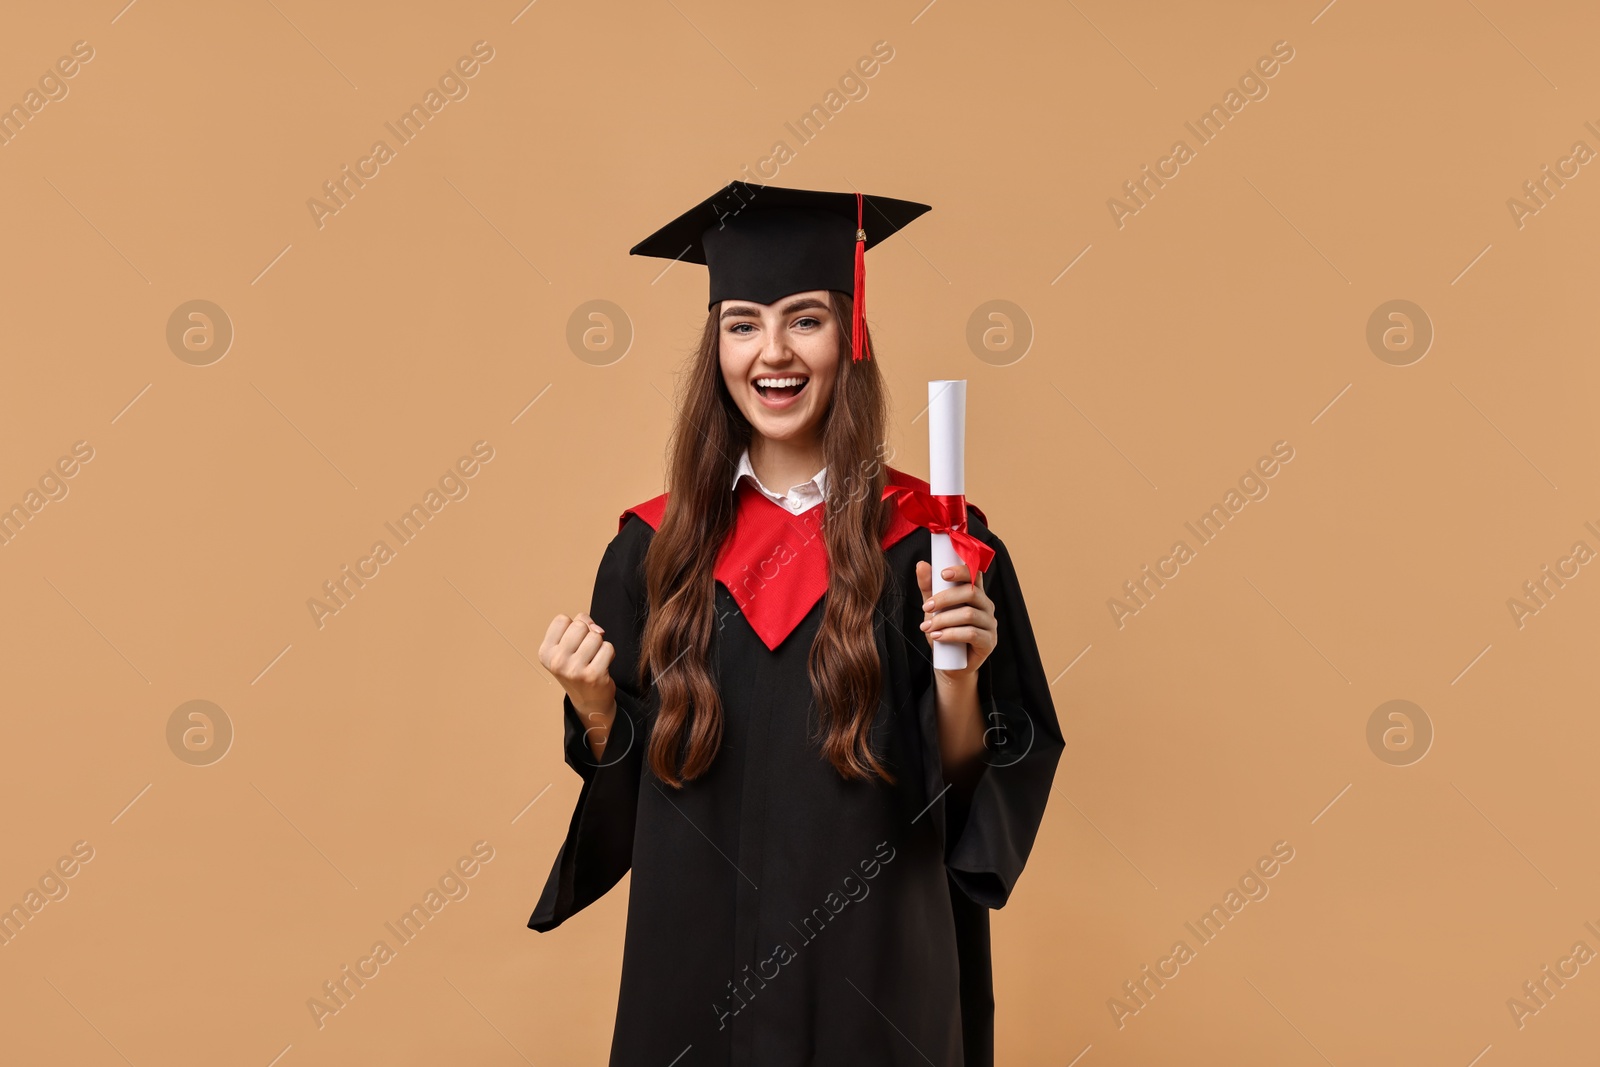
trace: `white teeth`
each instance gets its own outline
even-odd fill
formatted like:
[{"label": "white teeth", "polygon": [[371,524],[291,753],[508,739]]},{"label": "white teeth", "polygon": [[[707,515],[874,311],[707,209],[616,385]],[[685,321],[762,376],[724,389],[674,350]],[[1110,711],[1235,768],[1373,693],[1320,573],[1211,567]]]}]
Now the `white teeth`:
[{"label": "white teeth", "polygon": [[803,377],[787,377],[781,378],[765,377],[754,380],[757,386],[765,388],[778,388],[802,385],[807,379]]}]

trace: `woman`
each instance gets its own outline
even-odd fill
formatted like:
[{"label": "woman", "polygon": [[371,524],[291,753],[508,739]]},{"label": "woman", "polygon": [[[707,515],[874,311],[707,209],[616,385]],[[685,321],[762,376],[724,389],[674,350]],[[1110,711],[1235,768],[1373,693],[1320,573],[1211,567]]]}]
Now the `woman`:
[{"label": "woman", "polygon": [[[929,208],[888,198],[734,184],[635,246],[635,253],[708,264],[710,309],[670,443],[668,492],[624,512],[599,567],[590,612],[553,619],[539,656],[564,688],[565,758],[584,782],[566,837],[529,927],[549,931],[633,871],[611,1065],[989,1065],[993,1055],[988,909],[1004,905],[1031,849],[1063,742],[1010,555],[973,505],[966,505],[969,561],[944,573],[957,584],[931,596],[928,484],[885,465],[886,396],[862,315],[865,250]],[[933,642],[966,643],[965,670],[934,670]]]}]

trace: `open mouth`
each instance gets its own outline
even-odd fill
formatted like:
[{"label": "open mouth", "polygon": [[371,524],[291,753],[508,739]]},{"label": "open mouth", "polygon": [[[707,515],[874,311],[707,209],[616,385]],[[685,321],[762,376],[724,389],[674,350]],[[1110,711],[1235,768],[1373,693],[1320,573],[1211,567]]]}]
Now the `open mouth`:
[{"label": "open mouth", "polygon": [[791,399],[799,395],[807,385],[809,378],[805,376],[764,376],[754,380],[754,385],[759,395],[764,399],[774,401],[782,401]]}]

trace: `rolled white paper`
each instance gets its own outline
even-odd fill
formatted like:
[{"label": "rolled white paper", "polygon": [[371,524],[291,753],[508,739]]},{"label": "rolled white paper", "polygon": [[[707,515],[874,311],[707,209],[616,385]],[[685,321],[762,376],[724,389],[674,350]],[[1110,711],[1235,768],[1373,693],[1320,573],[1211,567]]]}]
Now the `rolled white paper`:
[{"label": "rolled white paper", "polygon": [[[929,382],[928,420],[930,449],[930,492],[934,495],[964,494],[964,427],[966,380],[935,380]],[[932,537],[931,559],[932,573],[932,590],[935,594],[956,584],[943,578],[942,573],[946,567],[958,566],[963,562],[955,551],[949,534],[934,533]],[[934,641],[933,666],[940,670],[960,670],[967,666],[967,644]]]}]

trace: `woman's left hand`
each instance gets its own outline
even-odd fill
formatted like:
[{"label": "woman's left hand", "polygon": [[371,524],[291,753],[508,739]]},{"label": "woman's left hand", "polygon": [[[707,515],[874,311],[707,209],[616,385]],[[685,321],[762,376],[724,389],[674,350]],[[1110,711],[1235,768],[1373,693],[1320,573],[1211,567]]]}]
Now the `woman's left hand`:
[{"label": "woman's left hand", "polygon": [[917,580],[923,598],[925,618],[921,628],[931,643],[965,643],[969,646],[966,669],[935,672],[953,679],[975,679],[978,668],[996,647],[998,634],[993,602],[983,590],[981,571],[975,584],[970,581],[969,569],[964,562],[944,569],[944,577],[956,584],[935,595],[932,591],[932,568],[929,562],[918,561],[916,568]]}]

